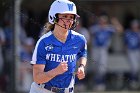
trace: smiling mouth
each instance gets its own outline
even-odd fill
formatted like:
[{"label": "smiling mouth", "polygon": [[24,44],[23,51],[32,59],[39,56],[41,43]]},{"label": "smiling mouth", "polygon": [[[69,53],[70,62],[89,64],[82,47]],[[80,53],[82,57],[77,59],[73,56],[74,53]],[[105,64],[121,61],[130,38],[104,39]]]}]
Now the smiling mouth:
[{"label": "smiling mouth", "polygon": [[63,24],[63,26],[68,27],[69,27],[69,25]]}]

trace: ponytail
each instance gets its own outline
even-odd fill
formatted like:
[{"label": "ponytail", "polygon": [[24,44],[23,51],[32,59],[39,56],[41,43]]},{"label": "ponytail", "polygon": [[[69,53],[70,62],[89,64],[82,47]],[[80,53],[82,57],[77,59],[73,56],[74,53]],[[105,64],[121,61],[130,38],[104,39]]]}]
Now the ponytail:
[{"label": "ponytail", "polygon": [[50,24],[52,23],[47,22],[44,27],[46,29],[42,32],[41,36],[45,34],[50,31],[54,30],[54,28],[55,24]]}]

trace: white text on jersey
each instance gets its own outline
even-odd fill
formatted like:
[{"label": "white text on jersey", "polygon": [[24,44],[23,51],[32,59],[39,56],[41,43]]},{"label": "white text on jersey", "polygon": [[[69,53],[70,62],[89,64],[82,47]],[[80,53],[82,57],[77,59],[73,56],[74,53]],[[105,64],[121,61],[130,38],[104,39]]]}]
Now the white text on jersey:
[{"label": "white text on jersey", "polygon": [[76,60],[76,56],[77,54],[66,55],[54,54],[47,54],[46,57],[47,60],[58,62],[62,62],[66,61],[67,62],[72,62]]}]

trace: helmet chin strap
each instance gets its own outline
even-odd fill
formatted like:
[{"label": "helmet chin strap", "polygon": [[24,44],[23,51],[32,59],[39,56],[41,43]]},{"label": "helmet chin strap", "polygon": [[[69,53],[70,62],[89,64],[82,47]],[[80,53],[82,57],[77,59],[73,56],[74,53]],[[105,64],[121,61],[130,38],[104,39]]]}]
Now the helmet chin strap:
[{"label": "helmet chin strap", "polygon": [[66,26],[65,24],[65,27],[62,26],[58,24],[57,25],[65,29],[67,29]]},{"label": "helmet chin strap", "polygon": [[[65,20],[62,20],[60,17],[59,20],[60,18],[63,22],[64,24],[64,26],[60,25],[57,23],[56,24],[61,27],[65,29],[67,29],[66,26],[65,22],[63,21]],[[68,29],[70,29],[70,25],[72,24],[70,24]]]}]

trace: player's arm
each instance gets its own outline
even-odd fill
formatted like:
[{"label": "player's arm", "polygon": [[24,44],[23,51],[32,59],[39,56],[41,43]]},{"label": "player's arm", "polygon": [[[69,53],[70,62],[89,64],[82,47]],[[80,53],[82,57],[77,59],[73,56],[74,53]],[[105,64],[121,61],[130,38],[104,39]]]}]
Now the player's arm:
[{"label": "player's arm", "polygon": [[87,43],[85,38],[83,36],[83,42],[84,40],[83,45],[79,53],[78,54],[78,59],[79,57],[78,61],[78,65],[79,65],[77,73],[76,73],[78,78],[81,79],[85,78],[85,68],[87,60],[87,44],[85,43]]},{"label": "player's arm", "polygon": [[124,29],[122,25],[116,17],[112,17],[111,20],[111,24],[115,27],[116,31],[119,31],[117,32],[121,33],[125,30]]},{"label": "player's arm", "polygon": [[81,57],[78,62],[78,66],[81,67],[85,67],[87,62],[87,58],[85,57]]},{"label": "player's arm", "polygon": [[85,57],[81,57],[78,62],[78,66],[79,64],[78,68],[77,73],[76,73],[78,78],[81,79],[85,78],[85,68],[87,60],[87,58]]},{"label": "player's arm", "polygon": [[33,67],[33,78],[36,83],[39,84],[45,83],[49,81],[56,76],[65,72],[69,69],[68,68],[67,62],[61,62],[57,67],[49,71],[45,72],[44,71],[45,65],[41,64],[34,64]]},{"label": "player's arm", "polygon": [[34,81],[38,84],[41,84],[50,80],[57,75],[56,74],[54,71],[55,70],[51,70],[45,73],[44,71],[45,65],[38,64],[34,64],[33,67],[33,77]]},{"label": "player's arm", "polygon": [[56,68],[52,68],[52,70],[45,72],[44,71],[46,63],[46,55],[45,51],[46,51],[44,42],[42,41],[44,40],[39,40],[36,45],[35,49],[33,53],[31,64],[33,65],[33,78],[36,83],[40,84],[45,83],[49,81],[56,76],[65,72],[65,70],[66,72],[68,68],[67,66],[67,62],[63,62],[59,64]]}]

